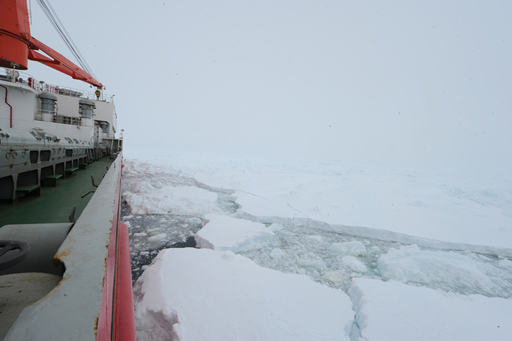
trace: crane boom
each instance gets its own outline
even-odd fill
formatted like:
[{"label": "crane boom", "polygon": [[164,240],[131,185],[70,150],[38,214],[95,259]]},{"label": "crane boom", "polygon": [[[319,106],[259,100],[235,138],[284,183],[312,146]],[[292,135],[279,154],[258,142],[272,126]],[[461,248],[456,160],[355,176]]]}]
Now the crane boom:
[{"label": "crane boom", "polygon": [[[75,79],[83,81],[102,89],[103,85],[88,73],[59,53],[43,43],[31,36],[27,4],[26,0],[0,0],[0,67],[14,68],[24,70],[28,69],[28,60],[36,61],[55,69],[70,76]],[[50,57],[48,57],[38,52],[39,49]]]}]

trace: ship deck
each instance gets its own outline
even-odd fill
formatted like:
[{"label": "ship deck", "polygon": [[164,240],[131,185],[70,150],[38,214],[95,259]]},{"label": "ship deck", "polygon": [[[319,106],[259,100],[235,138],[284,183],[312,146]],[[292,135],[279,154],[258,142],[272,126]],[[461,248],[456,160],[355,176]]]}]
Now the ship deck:
[{"label": "ship deck", "polygon": [[93,175],[97,186],[98,185],[113,161],[110,157],[105,157],[90,164],[83,170],[78,170],[65,178],[58,179],[56,187],[45,187],[41,186],[40,192],[40,196],[29,196],[19,199],[13,204],[0,203],[0,227],[10,224],[58,223],[69,222],[69,216],[74,206],[76,206],[75,219],[79,219],[78,218],[91,198],[92,194],[87,195],[84,199],[81,196],[95,189],[91,181],[91,174]]}]

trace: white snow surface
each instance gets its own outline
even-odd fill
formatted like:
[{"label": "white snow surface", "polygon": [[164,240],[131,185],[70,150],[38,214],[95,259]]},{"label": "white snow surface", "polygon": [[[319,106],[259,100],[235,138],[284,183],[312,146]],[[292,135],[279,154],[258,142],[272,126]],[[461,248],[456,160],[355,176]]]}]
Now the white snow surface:
[{"label": "white snow surface", "polygon": [[415,287],[394,281],[385,282],[378,280],[363,278],[353,279],[353,284],[349,291],[357,311],[356,319],[361,331],[361,340],[434,340],[438,341],[469,340],[482,340],[505,341],[511,339],[512,327],[510,320],[512,313],[512,300],[500,298],[491,298],[479,295],[463,295],[420,287]]},{"label": "white snow surface", "polygon": [[207,222],[205,226],[194,236],[198,247],[219,250],[246,251],[252,249],[261,248],[261,245],[273,237],[273,232],[264,225],[260,223],[234,218],[223,215],[210,214],[205,216]]},{"label": "white snow surface", "polygon": [[348,340],[348,335],[353,319],[352,303],[346,293],[319,284],[302,275],[284,274],[277,271],[263,268],[246,258],[229,251],[200,250],[188,249],[164,249],[136,283],[135,291],[136,324],[138,340],[169,340],[175,338],[182,340]]},{"label": "white snow surface", "polygon": [[[185,215],[185,219],[202,219],[204,227],[194,235],[200,249],[164,249],[135,284],[137,332],[138,340],[253,340],[297,339],[318,340],[338,339],[363,340],[512,340],[512,330],[505,320],[512,312],[512,177],[508,174],[478,174],[467,171],[420,169],[402,166],[345,164],[313,160],[276,160],[223,156],[167,154],[156,159],[125,159],[123,194],[132,211],[127,221],[137,219],[137,214],[166,214]],[[136,245],[147,246],[165,242],[170,234],[163,223],[134,235]]]},{"label": "white snow surface", "polygon": [[508,173],[475,173],[465,170],[455,170],[425,169],[402,166],[356,164],[320,160],[247,158],[242,156],[228,156],[204,154],[188,155],[174,154],[170,157],[165,154],[142,162],[128,161],[128,171],[143,177],[147,173],[163,175],[150,181],[138,180],[136,185],[129,185],[125,199],[141,213],[165,213],[174,207],[169,202],[176,196],[178,201],[177,210],[183,210],[187,206],[197,207],[199,214],[218,213],[214,197],[198,193],[182,196],[180,187],[163,187],[172,176],[189,177],[214,188],[231,189],[240,207],[239,212],[259,217],[281,217],[297,224],[311,224],[316,221],[332,224],[366,227],[380,230],[379,234],[384,235],[387,231],[448,242],[512,248],[512,175]]}]

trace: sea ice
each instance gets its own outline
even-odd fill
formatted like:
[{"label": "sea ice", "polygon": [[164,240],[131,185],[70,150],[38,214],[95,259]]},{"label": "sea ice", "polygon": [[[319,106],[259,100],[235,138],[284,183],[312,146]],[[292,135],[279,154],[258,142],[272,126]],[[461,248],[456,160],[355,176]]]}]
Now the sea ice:
[{"label": "sea ice", "polygon": [[278,260],[285,256],[285,255],[284,251],[278,248],[276,248],[271,251],[270,255],[272,259],[276,259]]},{"label": "sea ice", "polygon": [[367,250],[363,243],[359,241],[351,241],[348,242],[333,243],[329,249],[329,252],[333,254],[340,254],[345,255],[345,254],[354,256],[358,256],[360,257],[366,255]]},{"label": "sea ice", "polygon": [[356,272],[362,273],[366,272],[367,269],[365,265],[353,256],[344,256],[341,261],[344,267]]},{"label": "sea ice", "polygon": [[[159,249],[197,233],[206,214],[210,221],[196,237],[203,247],[217,247],[243,254],[261,265],[289,273],[303,273],[341,295],[352,284],[351,294],[363,340],[397,339],[408,340],[422,334],[428,339],[512,339],[502,316],[510,316],[509,304],[512,291],[511,231],[512,221],[512,183],[508,175],[478,175],[466,173],[360,165],[332,162],[273,162],[255,159],[197,158],[173,158],[159,163],[127,162],[123,178],[124,196],[133,209],[142,214],[157,213],[163,216],[125,216],[134,234],[133,242],[142,252],[136,256],[150,261]],[[198,335],[205,320],[212,336],[215,330],[209,323],[227,325],[230,331],[219,330],[232,338],[246,339],[246,330],[257,338],[267,339],[266,324],[278,325],[287,334],[290,319],[296,321],[295,303],[303,299],[305,291],[277,302],[291,308],[276,321],[267,316],[267,290],[278,291],[270,281],[256,289],[251,285],[262,285],[254,264],[243,270],[219,270],[227,264],[247,264],[232,253],[227,251],[216,255],[188,261],[195,256],[170,253],[151,267],[135,289],[138,296],[138,327],[144,338]],[[223,320],[226,311],[226,320],[236,315],[233,311],[243,311],[243,316],[254,314],[255,326]],[[237,297],[246,285],[254,295],[241,303],[244,309],[224,302]],[[346,337],[348,316],[328,325]],[[312,319],[331,322],[331,311],[318,308]],[[151,242],[147,239],[166,233],[167,238]],[[308,339],[322,339],[325,334],[306,334]],[[231,231],[232,225],[247,224],[248,228]],[[171,265],[167,274],[167,261],[173,263],[175,254],[180,265]],[[278,339],[289,339],[295,336],[276,334]],[[353,277],[384,278],[385,282]],[[252,233],[254,227],[266,232],[261,235]],[[181,280],[182,276],[194,286],[188,291],[186,282]],[[201,255],[209,250],[189,250]],[[217,291],[224,292],[215,302]],[[214,217],[211,213],[232,215]],[[248,285],[241,277],[252,279]],[[502,297],[491,298],[474,294]],[[485,321],[479,330],[479,320]],[[270,225],[265,227],[252,221]]]},{"label": "sea ice", "polygon": [[496,340],[505,341],[512,340],[512,325],[509,320],[512,315],[512,300],[500,298],[490,298],[479,295],[472,295],[468,296],[420,287],[414,287],[395,281],[383,282],[379,280],[363,278],[355,278],[349,291],[356,311],[356,320],[361,332],[361,339],[368,340],[435,340],[439,341],[468,340]]},{"label": "sea ice", "polygon": [[511,291],[512,276],[505,269],[501,269],[499,263],[487,262],[465,255],[453,252],[421,250],[417,245],[403,246],[398,249],[390,249],[388,253],[380,256],[377,267],[380,273],[384,279],[391,279],[407,283],[413,283],[419,285],[423,285],[442,290],[470,294],[476,293],[488,296],[510,297]]},{"label": "sea ice", "polygon": [[322,242],[322,237],[319,235],[310,235],[307,237],[310,241],[319,243]]},{"label": "sea ice", "polygon": [[269,226],[269,229],[275,232],[275,231],[279,231],[285,228],[284,227],[282,224],[274,223]]},{"label": "sea ice", "polygon": [[326,271],[323,276],[323,278],[327,281],[332,283],[339,284],[349,281],[351,277],[345,270],[341,269],[340,270],[330,271]]},{"label": "sea ice", "polygon": [[220,209],[217,205],[217,194],[204,189],[191,186],[180,186],[166,185],[161,188],[154,188],[148,185],[147,187],[131,187],[129,191],[125,191],[124,198],[129,205],[132,214],[164,214],[187,215],[204,214],[212,212],[219,212]]},{"label": "sea ice", "polygon": [[208,248],[218,250],[230,250],[237,252],[260,248],[266,243],[273,238],[274,233],[262,224],[260,223],[234,218],[223,215],[210,214],[205,216],[207,222],[203,228],[196,234],[195,238],[198,247],[203,248]]},{"label": "sea ice", "polygon": [[158,233],[158,234],[150,236],[148,239],[149,242],[158,241],[159,241],[163,240],[167,238],[167,235],[164,233]]},{"label": "sea ice", "polygon": [[[211,195],[218,195],[203,188],[229,189],[239,206],[237,214],[247,214],[272,223],[278,218],[285,222],[304,226],[337,225],[351,227],[352,232],[358,232],[358,227],[371,228],[372,237],[390,237],[386,232],[397,233],[441,241],[506,248],[512,247],[510,235],[512,223],[512,183],[508,174],[484,174],[376,165],[354,164],[344,162],[294,159],[271,161],[267,159],[249,158],[234,158],[230,156],[215,155],[209,158],[204,155],[187,155],[180,158],[176,155],[150,163],[142,161],[127,160],[123,179],[124,197],[141,213],[175,213],[172,208],[176,206],[176,212],[197,210],[194,214],[218,213],[223,210]],[[194,187],[203,191],[185,194],[183,200],[178,197],[172,205],[173,191],[181,187]]]},{"label": "sea ice", "polygon": [[319,256],[311,252],[310,252],[298,258],[297,262],[300,267],[312,269],[321,272],[327,269],[328,268],[326,264],[323,259]]},{"label": "sea ice", "polygon": [[206,249],[192,249],[169,249],[161,251],[153,263],[138,280],[134,289],[137,336],[139,340],[243,340],[350,340],[349,335],[354,316],[350,299],[343,291],[332,289],[314,282],[302,275],[285,274],[258,266],[253,261],[228,251],[217,251]]}]

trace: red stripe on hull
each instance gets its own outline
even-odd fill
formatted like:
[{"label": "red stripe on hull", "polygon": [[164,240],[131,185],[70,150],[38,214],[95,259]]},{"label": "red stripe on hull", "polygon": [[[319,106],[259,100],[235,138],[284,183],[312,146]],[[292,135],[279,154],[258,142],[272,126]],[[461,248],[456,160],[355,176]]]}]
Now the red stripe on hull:
[{"label": "red stripe on hull", "polygon": [[111,232],[108,254],[106,261],[106,271],[104,279],[102,301],[100,314],[98,320],[96,341],[117,340],[135,340],[135,330],[131,272],[130,250],[127,226],[119,221],[119,217],[121,177],[121,171],[119,171],[118,181],[115,198],[115,207]]},{"label": "red stripe on hull", "polygon": [[117,270],[115,288],[114,317],[114,323],[113,340],[123,341],[136,339],[135,331],[134,316],[133,294],[131,270],[131,260],[128,227],[124,224],[120,222],[118,232],[118,247]]}]

